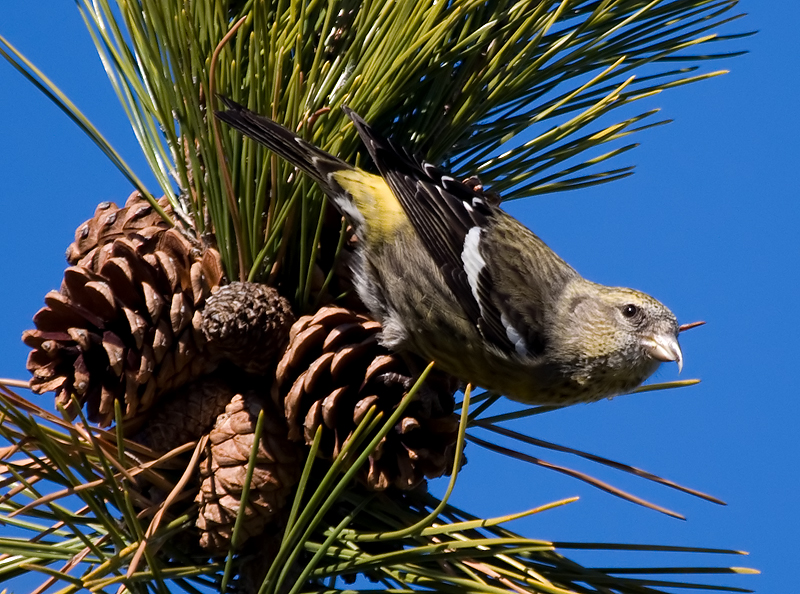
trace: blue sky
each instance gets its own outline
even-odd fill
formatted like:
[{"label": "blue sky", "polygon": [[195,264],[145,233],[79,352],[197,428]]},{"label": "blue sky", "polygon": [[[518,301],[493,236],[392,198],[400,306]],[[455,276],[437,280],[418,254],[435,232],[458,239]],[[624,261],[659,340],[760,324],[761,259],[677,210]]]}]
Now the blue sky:
[{"label": "blue sky", "polygon": [[[797,97],[800,53],[796,39],[800,8],[796,2],[743,0],[739,8],[751,14],[737,27],[760,30],[757,36],[733,44],[752,53],[711,67],[731,69],[729,75],[650,98],[648,104],[676,122],[638,135],[643,146],[617,160],[618,165],[637,164],[636,176],[588,190],[515,202],[508,208],[585,276],[601,283],[633,286],[653,294],[673,309],[683,323],[703,319],[709,324],[681,337],[686,363],[682,377],[703,379],[698,387],[632,396],[563,410],[511,425],[514,429],[631,464],[722,498],[729,506],[718,506],[583,462],[533,449],[529,453],[583,470],[688,516],[686,523],[631,505],[567,477],[486,454],[472,444],[453,502],[480,516],[518,511],[577,494],[581,501],[510,525],[527,536],[560,540],[642,542],[744,549],[752,554],[742,558],[704,558],[700,564],[729,564],[757,567],[762,576],[711,579],[764,592],[790,591],[796,579],[796,538],[800,528],[797,423],[800,413],[796,375],[796,343],[800,330],[799,235],[800,213]],[[65,265],[64,252],[76,229],[103,199],[122,203],[131,190],[126,180],[63,114],[5,63],[0,63],[0,196],[4,214],[0,276],[6,284],[0,294],[0,376],[24,378],[27,350],[18,339],[50,289],[58,288]],[[13,19],[4,19],[0,31],[49,75],[95,123],[139,173],[147,169],[72,2],[52,3],[15,3]],[[610,555],[592,558],[592,563],[646,565],[657,562],[648,557]],[[674,366],[663,366],[655,379],[666,381],[678,377]],[[698,562],[677,556],[675,564]]]}]

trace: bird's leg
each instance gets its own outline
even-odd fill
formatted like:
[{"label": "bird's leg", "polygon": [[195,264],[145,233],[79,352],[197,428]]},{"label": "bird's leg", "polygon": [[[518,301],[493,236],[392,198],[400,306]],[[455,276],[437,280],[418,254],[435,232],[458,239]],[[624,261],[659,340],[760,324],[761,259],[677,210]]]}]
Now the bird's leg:
[{"label": "bird's leg", "polygon": [[[464,384],[454,377],[436,368],[434,361],[434,367],[428,375],[424,384],[420,386],[416,398],[420,402],[427,408],[435,406],[437,414],[442,414],[440,396],[444,393],[452,394],[458,390],[464,388]],[[410,390],[416,383],[427,366],[422,359],[410,353],[404,351],[397,353],[405,363],[410,373],[405,386],[406,391]]]}]

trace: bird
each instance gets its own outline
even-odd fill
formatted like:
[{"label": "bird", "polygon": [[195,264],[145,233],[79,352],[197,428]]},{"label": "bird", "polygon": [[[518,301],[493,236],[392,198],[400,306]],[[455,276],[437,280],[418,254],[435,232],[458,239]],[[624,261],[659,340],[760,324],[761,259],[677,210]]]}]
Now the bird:
[{"label": "bird", "polygon": [[680,373],[683,363],[676,316],[657,299],[635,289],[605,286],[585,279],[523,224],[507,213],[476,184],[462,182],[381,135],[353,110],[343,106],[378,172],[370,173],[326,152],[281,125],[225,97],[219,97],[226,108],[215,112],[216,117],[247,137],[257,141],[313,179],[351,225],[358,239],[352,271],[355,290],[368,311],[382,326],[380,342],[391,351],[413,353],[462,381],[528,405],[562,406],[595,401],[630,392],[652,375],[662,362],[676,362]]}]

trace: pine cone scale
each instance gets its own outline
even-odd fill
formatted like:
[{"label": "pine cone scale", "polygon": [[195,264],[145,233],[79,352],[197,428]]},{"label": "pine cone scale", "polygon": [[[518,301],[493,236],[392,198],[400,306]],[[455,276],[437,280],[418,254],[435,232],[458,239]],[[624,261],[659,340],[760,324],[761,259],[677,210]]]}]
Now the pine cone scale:
[{"label": "pine cone scale", "polygon": [[125,347],[123,341],[117,335],[110,331],[107,331],[103,333],[102,344],[108,358],[108,362],[111,369],[118,378],[122,375],[123,367],[123,361],[125,357]]}]

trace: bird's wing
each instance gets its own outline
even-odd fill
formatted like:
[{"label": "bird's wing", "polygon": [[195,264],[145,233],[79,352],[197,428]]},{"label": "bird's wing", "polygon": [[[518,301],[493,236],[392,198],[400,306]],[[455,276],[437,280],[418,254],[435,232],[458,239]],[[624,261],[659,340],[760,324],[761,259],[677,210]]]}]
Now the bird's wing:
[{"label": "bird's wing", "polygon": [[515,332],[496,305],[495,288],[480,245],[481,236],[493,216],[491,208],[480,193],[447,175],[437,167],[395,147],[393,143],[376,132],[352,110],[345,108],[367,148],[381,175],[386,181],[412,223],[415,230],[442,273],[448,285],[468,318],[475,325],[486,340],[505,352],[521,352]]}]

